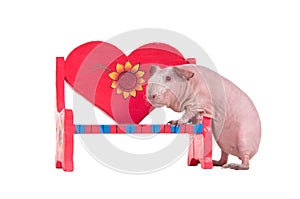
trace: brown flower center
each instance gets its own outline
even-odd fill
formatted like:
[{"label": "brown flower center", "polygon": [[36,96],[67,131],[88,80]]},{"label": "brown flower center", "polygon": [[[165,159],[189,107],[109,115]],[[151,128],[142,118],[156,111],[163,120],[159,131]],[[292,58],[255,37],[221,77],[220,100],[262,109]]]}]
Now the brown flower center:
[{"label": "brown flower center", "polygon": [[119,75],[118,84],[121,88],[123,90],[128,92],[131,91],[136,88],[137,82],[137,78],[135,74],[131,72],[124,72]]}]

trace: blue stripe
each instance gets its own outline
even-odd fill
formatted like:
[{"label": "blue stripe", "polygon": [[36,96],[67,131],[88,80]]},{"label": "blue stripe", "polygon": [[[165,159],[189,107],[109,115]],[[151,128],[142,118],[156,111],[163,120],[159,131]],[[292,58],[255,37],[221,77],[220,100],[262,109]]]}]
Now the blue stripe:
[{"label": "blue stripe", "polygon": [[126,125],[126,133],[131,133],[131,126],[130,125]]},{"label": "blue stripe", "polygon": [[132,125],[131,127],[131,131],[132,133],[136,133],[136,125]]},{"label": "blue stripe", "polygon": [[160,133],[160,125],[151,125],[151,129],[152,133]]},{"label": "blue stripe", "polygon": [[136,125],[126,125],[126,133],[136,133]]},{"label": "blue stripe", "polygon": [[101,133],[109,134],[110,132],[110,125],[99,125],[100,130],[100,134]]},{"label": "blue stripe", "polygon": [[179,133],[180,131],[180,125],[170,125],[171,131],[173,133]]},{"label": "blue stripe", "polygon": [[76,125],[76,134],[84,134],[85,132],[85,125]]},{"label": "blue stripe", "polygon": [[201,134],[202,132],[202,124],[195,124],[194,127],[194,133],[197,134]]}]

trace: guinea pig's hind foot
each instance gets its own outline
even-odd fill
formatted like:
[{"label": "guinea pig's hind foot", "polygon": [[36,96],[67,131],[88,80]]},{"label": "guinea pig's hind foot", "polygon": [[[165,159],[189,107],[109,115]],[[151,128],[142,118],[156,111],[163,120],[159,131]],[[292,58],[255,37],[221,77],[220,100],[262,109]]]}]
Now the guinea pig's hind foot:
[{"label": "guinea pig's hind foot", "polygon": [[249,165],[238,164],[234,163],[228,163],[230,164],[226,164],[221,167],[224,168],[228,168],[238,170],[248,170],[249,169]]},{"label": "guinea pig's hind foot", "polygon": [[228,154],[223,151],[222,151],[220,160],[216,161],[217,160],[213,160],[213,166],[222,166],[226,164],[228,159]]},{"label": "guinea pig's hind foot", "polygon": [[244,157],[240,159],[242,159],[242,164],[238,164],[234,163],[225,164],[221,167],[224,168],[228,168],[238,170],[248,170],[249,168],[249,157],[248,155],[244,155],[246,156],[242,156]]}]

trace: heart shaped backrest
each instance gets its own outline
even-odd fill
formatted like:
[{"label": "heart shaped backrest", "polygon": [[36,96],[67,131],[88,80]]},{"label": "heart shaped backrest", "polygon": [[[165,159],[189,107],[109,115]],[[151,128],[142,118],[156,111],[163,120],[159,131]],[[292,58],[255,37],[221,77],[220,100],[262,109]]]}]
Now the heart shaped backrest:
[{"label": "heart shaped backrest", "polygon": [[105,42],[97,41],[86,43],[74,49],[67,58],[65,64],[65,79],[73,89],[93,104],[99,108],[118,123],[120,124],[124,123],[128,124],[133,123],[137,124],[145,118],[153,108],[146,100],[146,88],[149,75],[149,71],[152,64],[158,65],[162,68],[176,65],[187,64],[186,60],[178,50],[171,46],[163,43],[150,43],[142,46],[131,52],[127,57],[120,49],[113,45]]}]

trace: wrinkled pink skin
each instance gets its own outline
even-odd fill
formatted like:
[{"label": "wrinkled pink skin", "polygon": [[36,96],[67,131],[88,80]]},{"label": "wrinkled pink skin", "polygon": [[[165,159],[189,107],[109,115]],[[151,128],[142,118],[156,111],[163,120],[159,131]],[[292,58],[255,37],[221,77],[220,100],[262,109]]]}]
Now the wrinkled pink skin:
[{"label": "wrinkled pink skin", "polygon": [[[194,123],[201,123],[201,118],[204,114],[213,118],[213,123],[212,128],[215,139],[222,152],[220,161],[213,161],[214,166],[220,166],[233,169],[242,170],[249,169],[249,161],[258,151],[261,135],[260,119],[255,107],[249,97],[241,90],[230,81],[211,70],[201,66],[188,64],[176,67],[183,70],[178,71],[171,67],[163,69],[153,66],[150,72],[152,75],[148,82],[146,90],[147,94],[147,98],[152,105],[156,107],[166,106],[177,112],[185,111],[182,117],[179,121],[171,121],[172,124],[185,123],[190,120]],[[243,162],[239,164],[232,163],[227,164],[229,154],[236,156]]]}]

